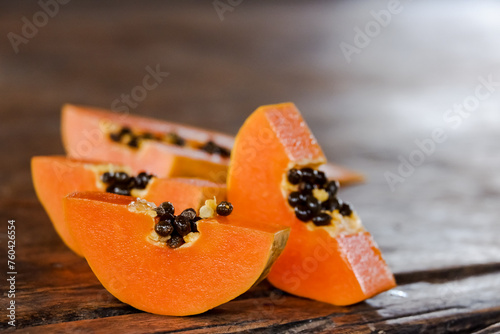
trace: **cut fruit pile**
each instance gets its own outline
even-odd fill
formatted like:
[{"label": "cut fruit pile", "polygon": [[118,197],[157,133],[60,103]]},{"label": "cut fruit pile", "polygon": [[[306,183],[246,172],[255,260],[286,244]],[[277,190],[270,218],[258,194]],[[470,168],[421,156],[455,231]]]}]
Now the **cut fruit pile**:
[{"label": "cut fruit pile", "polygon": [[98,109],[65,105],[62,112],[62,137],[68,156],[33,157],[32,176],[35,189],[56,230],[66,245],[85,259],[105,288],[118,299],[144,311],[167,315],[189,315],[201,313],[237,297],[267,276],[271,284],[289,293],[338,305],[350,305],[395,286],[394,279],[379,250],[352,207],[338,197],[339,185],[362,181],[361,174],[327,163],[323,152],[294,105],[286,103],[260,107],[247,119],[236,137],[163,121],[108,112]]}]

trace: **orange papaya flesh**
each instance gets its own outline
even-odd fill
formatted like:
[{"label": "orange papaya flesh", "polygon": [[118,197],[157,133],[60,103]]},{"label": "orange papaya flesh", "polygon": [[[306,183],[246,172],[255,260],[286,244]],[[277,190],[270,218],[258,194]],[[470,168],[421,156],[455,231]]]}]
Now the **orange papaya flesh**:
[{"label": "orange papaya flesh", "polygon": [[134,198],[108,193],[84,192],[70,194],[64,200],[66,219],[73,238],[77,240],[86,259],[91,268],[104,287],[118,299],[138,309],[157,314],[183,316],[201,313],[228,301],[243,293],[259,280],[283,248],[288,236],[288,229],[278,228],[268,231],[252,228],[252,221],[246,220],[247,226],[243,223],[233,225],[231,216],[202,219],[197,222],[198,236],[175,250],[152,238],[156,218],[151,215],[151,210],[132,210],[135,204]]},{"label": "orange papaya flesh", "polygon": [[364,300],[395,286],[395,282],[392,274],[385,262],[378,247],[369,233],[365,231],[352,234],[340,234],[334,237],[321,228],[311,231],[301,222],[293,226],[285,251],[272,269],[268,279],[273,286],[292,294],[336,305],[350,305]]},{"label": "orange papaya flesh", "polygon": [[[291,226],[291,232],[288,244],[268,276],[268,280],[276,287],[293,294],[338,305],[349,305],[366,299],[395,285],[394,277],[384,261],[378,248],[368,232],[364,229],[358,216],[349,206],[346,210],[343,206],[322,207],[325,202],[321,202],[321,212],[314,213],[327,215],[330,223],[319,226],[310,218],[300,220],[288,200],[290,193],[298,190],[300,186],[290,184],[287,178],[290,169],[302,169],[306,167],[317,171],[326,159],[316,140],[297,109],[291,102],[260,107],[247,119],[237,134],[232,154],[228,176],[227,191],[228,200],[234,205],[234,217],[252,216],[261,221]],[[335,194],[328,193],[323,189],[327,201],[331,198],[336,199]],[[315,189],[319,190],[320,186],[314,185]]]},{"label": "orange papaya flesh", "polygon": [[[82,257],[81,250],[71,236],[64,218],[63,209],[63,198],[70,193],[77,191],[105,191],[107,186],[101,179],[102,175],[106,172],[125,172],[132,176],[132,170],[126,166],[122,166],[104,163],[81,161],[59,156],[39,156],[32,158],[32,177],[37,196],[44,207],[57,232],[66,245],[76,253]],[[179,209],[191,208],[198,210],[203,204],[206,199],[211,199],[215,197],[219,200],[224,200],[226,196],[225,184],[218,184],[207,180],[184,178],[162,178],[152,177],[144,190],[132,189],[131,195],[145,199],[158,205],[165,201],[169,201]]]},{"label": "orange papaya flesh", "polygon": [[[145,170],[160,177],[195,177],[208,179],[217,182],[225,182],[229,160],[227,156],[233,145],[234,138],[228,135],[212,131],[144,117],[112,112],[97,108],[78,106],[67,104],[62,108],[62,122],[61,127],[64,146],[68,155],[73,158],[83,160],[107,161],[112,163],[128,165],[135,173]],[[349,184],[363,181],[362,174],[331,164],[327,164],[328,174],[342,184]],[[112,140],[123,128],[130,128],[133,133],[122,136],[119,142]],[[138,138],[136,147],[131,147],[126,143],[132,138]],[[207,143],[212,143],[218,147],[207,148]],[[146,139],[142,137],[147,133],[152,138]],[[226,152],[226,154],[218,154],[216,150]],[[178,145],[180,140],[184,145]]]}]

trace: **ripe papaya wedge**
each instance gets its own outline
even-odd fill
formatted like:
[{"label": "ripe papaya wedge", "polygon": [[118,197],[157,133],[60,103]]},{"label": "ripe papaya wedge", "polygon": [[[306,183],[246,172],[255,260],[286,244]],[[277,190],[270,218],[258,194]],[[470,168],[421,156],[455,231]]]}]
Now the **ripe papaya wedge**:
[{"label": "ripe papaya wedge", "polygon": [[335,181],[329,181],[319,167],[327,162],[323,152],[295,105],[291,103],[261,106],[247,119],[237,134],[232,153],[228,176],[227,191],[228,200],[233,204],[235,217],[253,217],[260,221],[283,224],[291,228],[289,241],[284,251],[269,274],[268,279],[272,285],[289,293],[337,305],[347,305],[359,302],[395,286],[395,280],[372,237],[363,226],[360,219],[350,204],[338,199],[339,184]]},{"label": "ripe papaya wedge", "polygon": [[[158,228],[165,216],[172,217],[167,211],[159,217],[159,210],[153,204],[126,196],[99,192],[70,193],[64,200],[66,218],[71,235],[78,243],[89,265],[104,287],[118,299],[138,309],[157,314],[183,316],[201,313],[237,297],[265,277],[269,269],[286,244],[289,228],[273,226],[260,227],[262,222],[255,221],[251,216],[245,219],[235,219],[218,215],[213,217],[200,219],[191,217],[190,223],[195,224],[195,229],[183,236],[184,243],[174,248],[168,246],[174,237]],[[184,212],[173,218],[176,223],[181,218]]]}]

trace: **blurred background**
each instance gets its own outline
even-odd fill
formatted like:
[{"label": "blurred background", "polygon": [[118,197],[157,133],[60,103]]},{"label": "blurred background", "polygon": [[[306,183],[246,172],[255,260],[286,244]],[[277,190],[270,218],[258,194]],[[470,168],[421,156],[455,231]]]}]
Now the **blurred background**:
[{"label": "blurred background", "polygon": [[200,126],[234,134],[245,119],[259,105],[290,101],[296,103],[331,161],[365,173],[367,183],[342,190],[342,196],[352,202],[384,252],[386,258],[396,273],[500,261],[499,227],[500,161],[500,3],[496,1],[239,1],[84,1],[53,1],[47,9],[37,2],[3,2],[0,6],[0,98],[2,165],[0,176],[0,199],[5,208],[36,202],[30,179],[29,160],[32,155],[63,154],[59,130],[60,107],[67,102],[108,108],[124,107],[123,97],[141,84],[149,69],[159,69],[163,76],[155,89],[148,91],[146,97],[127,105],[131,113]]}]

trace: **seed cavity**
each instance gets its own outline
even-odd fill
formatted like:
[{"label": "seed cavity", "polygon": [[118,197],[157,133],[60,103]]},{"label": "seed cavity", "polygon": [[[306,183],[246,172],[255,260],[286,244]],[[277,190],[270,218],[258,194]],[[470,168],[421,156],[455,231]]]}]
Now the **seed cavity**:
[{"label": "seed cavity", "polygon": [[169,133],[164,137],[163,141],[167,142],[167,143],[179,146],[184,146],[186,143],[185,139],[184,139],[177,134],[172,132],[170,133]]},{"label": "seed cavity", "polygon": [[219,145],[212,141],[208,141],[208,142],[201,146],[199,149],[208,153],[213,154],[219,155],[223,157],[229,157],[231,152],[230,151],[230,150]]},{"label": "seed cavity", "polygon": [[[196,215],[196,211],[191,208],[185,210],[175,217],[175,208],[171,202],[164,202],[154,209],[155,212],[158,218],[156,224],[155,222],[154,231],[158,237],[151,239],[153,240],[159,240],[165,242],[166,245],[171,248],[177,248],[188,242],[182,237],[198,232],[196,225],[196,222],[201,218]],[[192,235],[188,240],[196,240]]]},{"label": "seed cavity", "polygon": [[149,182],[154,176],[154,175],[143,172],[140,173],[136,176],[130,176],[124,172],[109,172],[109,171],[102,174],[100,179],[106,186],[106,192],[113,193],[120,195],[130,196],[133,189],[142,190],[146,188]]},{"label": "seed cavity", "polygon": [[138,134],[134,134],[130,127],[125,126],[121,128],[118,132],[110,133],[109,136],[112,141],[119,143],[125,144],[133,148],[138,148],[141,141],[144,140],[159,140],[160,138],[154,136],[152,133],[146,132]]},{"label": "seed cavity", "polygon": [[287,199],[289,204],[294,210],[295,216],[300,220],[306,223],[311,222],[317,226],[327,226],[332,224],[332,216],[336,210],[344,217],[349,217],[354,213],[349,203],[343,202],[336,197],[339,187],[338,181],[328,181],[324,172],[309,167],[305,167],[300,169],[294,168],[289,169],[286,175],[287,184],[283,187],[289,191]]},{"label": "seed cavity", "polygon": [[[149,210],[157,217],[153,234],[150,239],[156,242],[164,242],[169,248],[177,248],[186,243],[195,241],[199,236],[199,232],[197,226],[197,222],[203,218],[210,218],[214,216],[216,211],[222,210],[220,215],[229,215],[233,207],[231,203],[223,201],[218,206],[214,196],[214,199],[206,200],[205,205],[200,208],[200,215],[197,215],[195,210],[191,208],[186,209],[178,215],[174,215],[175,209],[171,202],[164,202],[157,207],[150,203],[155,207],[148,206]],[[205,214],[209,211],[210,215]]]},{"label": "seed cavity", "polygon": [[109,133],[109,137],[111,141],[129,146],[131,148],[135,149],[139,148],[142,142],[148,140],[161,142],[182,147],[186,146],[189,147],[201,150],[210,154],[218,155],[222,157],[229,157],[231,152],[230,149],[221,146],[211,140],[205,143],[197,143],[189,141],[174,132],[170,132],[162,135],[158,135],[148,132],[133,131],[130,127],[126,126],[114,132]]}]

